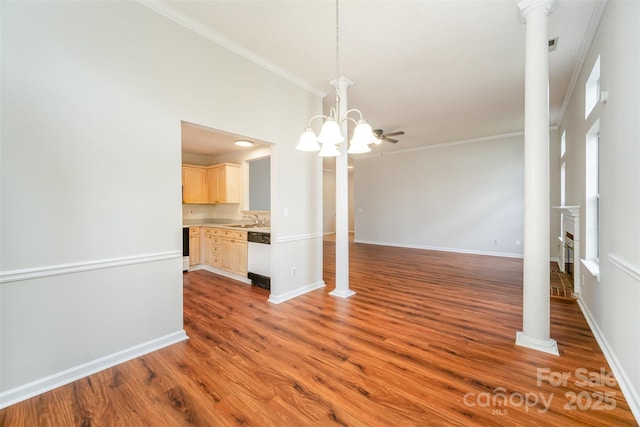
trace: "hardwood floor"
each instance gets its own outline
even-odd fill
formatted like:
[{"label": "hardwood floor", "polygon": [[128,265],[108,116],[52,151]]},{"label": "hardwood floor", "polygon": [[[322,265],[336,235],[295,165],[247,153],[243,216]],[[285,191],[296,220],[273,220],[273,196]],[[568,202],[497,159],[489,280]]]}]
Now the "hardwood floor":
[{"label": "hardwood floor", "polygon": [[[346,300],[327,295],[333,288],[333,243],[325,242],[325,279],[328,286],[277,306],[266,301],[269,292],[202,271],[184,274],[185,329],[190,340],[141,357],[0,411],[0,426],[304,426],[327,425],[354,426],[502,425],[597,426],[637,425],[575,301],[552,299],[552,337],[557,340],[562,355],[558,357],[515,346],[515,333],[521,328],[522,260],[355,244],[351,244],[351,287],[357,294]],[[563,372],[572,375],[564,382],[555,382]],[[581,385],[588,376],[591,384]]]}]

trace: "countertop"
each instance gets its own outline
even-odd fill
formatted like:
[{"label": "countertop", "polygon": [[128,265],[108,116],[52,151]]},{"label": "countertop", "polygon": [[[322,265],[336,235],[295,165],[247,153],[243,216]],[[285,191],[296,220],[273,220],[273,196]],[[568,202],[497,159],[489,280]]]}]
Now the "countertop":
[{"label": "countertop", "polygon": [[270,226],[261,226],[239,227],[236,225],[243,224],[252,225],[244,221],[236,221],[225,219],[193,219],[189,220],[183,220],[183,227],[213,227],[241,231],[256,231],[270,233]]}]

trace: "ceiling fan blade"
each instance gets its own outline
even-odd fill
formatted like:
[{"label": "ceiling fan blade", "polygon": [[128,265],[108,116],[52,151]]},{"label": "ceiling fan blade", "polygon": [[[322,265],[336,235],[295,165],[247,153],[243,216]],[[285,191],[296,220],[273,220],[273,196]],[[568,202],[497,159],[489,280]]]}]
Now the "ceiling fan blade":
[{"label": "ceiling fan blade", "polygon": [[397,131],[399,132],[395,132],[384,134],[384,137],[392,136],[403,135],[406,133],[403,131]]},{"label": "ceiling fan blade", "polygon": [[381,139],[385,140],[384,141],[392,143],[397,143],[398,141],[398,140],[385,137]]}]

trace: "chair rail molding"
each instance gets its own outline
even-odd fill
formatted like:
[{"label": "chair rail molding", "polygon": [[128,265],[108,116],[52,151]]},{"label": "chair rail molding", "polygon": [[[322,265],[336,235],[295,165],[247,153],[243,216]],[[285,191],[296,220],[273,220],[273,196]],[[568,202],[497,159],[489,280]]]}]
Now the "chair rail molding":
[{"label": "chair rail molding", "polygon": [[640,268],[637,266],[635,266],[622,258],[614,254],[608,254],[608,259],[614,266],[623,271],[629,275],[637,281],[640,282]]}]

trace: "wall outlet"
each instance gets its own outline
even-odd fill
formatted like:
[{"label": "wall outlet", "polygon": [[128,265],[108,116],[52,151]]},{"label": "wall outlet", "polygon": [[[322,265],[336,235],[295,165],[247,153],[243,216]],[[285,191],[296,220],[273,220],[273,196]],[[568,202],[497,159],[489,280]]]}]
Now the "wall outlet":
[{"label": "wall outlet", "polygon": [[498,239],[495,239],[494,241],[494,245],[497,246],[499,246],[500,242]]},{"label": "wall outlet", "polygon": [[520,246],[521,242],[520,244],[520,240],[516,240],[515,243],[516,246]]},{"label": "wall outlet", "polygon": [[296,269],[297,268],[293,267],[291,269],[291,276],[295,276],[296,274]]}]

